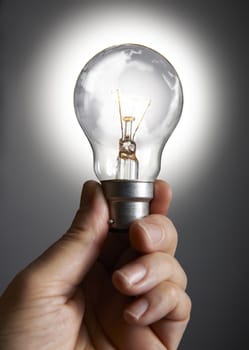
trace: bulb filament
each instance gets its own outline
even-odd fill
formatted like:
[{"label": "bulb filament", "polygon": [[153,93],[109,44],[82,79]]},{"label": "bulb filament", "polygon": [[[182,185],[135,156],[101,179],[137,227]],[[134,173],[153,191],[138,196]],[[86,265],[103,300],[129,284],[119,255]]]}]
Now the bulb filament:
[{"label": "bulb filament", "polygon": [[139,164],[136,155],[136,144],[134,140],[136,134],[152,101],[149,100],[136,127],[133,133],[133,125],[136,119],[133,115],[122,115],[121,100],[119,90],[116,90],[117,96],[118,106],[120,121],[121,133],[121,137],[119,140],[119,147],[117,177],[118,179],[137,180],[139,175]]}]

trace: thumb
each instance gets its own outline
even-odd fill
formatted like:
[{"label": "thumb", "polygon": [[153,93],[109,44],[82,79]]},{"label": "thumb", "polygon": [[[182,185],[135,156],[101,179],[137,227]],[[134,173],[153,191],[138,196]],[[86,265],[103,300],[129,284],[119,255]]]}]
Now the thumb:
[{"label": "thumb", "polygon": [[66,294],[73,287],[79,284],[97,258],[108,231],[108,210],[106,202],[99,184],[93,181],[85,182],[82,193],[80,207],[68,232],[27,268],[33,277],[37,276],[36,282],[44,286],[49,285],[55,286],[58,292]]}]

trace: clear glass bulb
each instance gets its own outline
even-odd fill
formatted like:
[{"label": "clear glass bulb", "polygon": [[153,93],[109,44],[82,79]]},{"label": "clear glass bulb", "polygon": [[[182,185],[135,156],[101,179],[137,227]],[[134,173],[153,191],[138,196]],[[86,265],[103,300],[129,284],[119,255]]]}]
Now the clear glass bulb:
[{"label": "clear glass bulb", "polygon": [[180,80],[173,66],[159,53],[145,46],[133,44],[118,45],[106,49],[95,56],[85,65],[78,78],[75,89],[74,99],[77,118],[89,141],[93,150],[94,158],[94,169],[97,176],[101,181],[118,179],[123,180],[150,181],[156,178],[160,170],[161,158],[163,147],[180,119],[183,101],[183,94]]},{"label": "clear glass bulb", "polygon": [[145,46],[132,44],[126,44],[108,48],[94,56],[85,66],[79,76],[76,84],[74,96],[75,108],[78,120],[92,147],[94,156],[94,169],[97,176],[102,183],[104,193],[109,204],[110,218],[110,227],[115,230],[126,229],[135,220],[148,215],[150,201],[153,197],[153,182],[160,170],[163,147],[180,119],[183,101],[182,87],[178,76],[172,65],[159,53]]}]

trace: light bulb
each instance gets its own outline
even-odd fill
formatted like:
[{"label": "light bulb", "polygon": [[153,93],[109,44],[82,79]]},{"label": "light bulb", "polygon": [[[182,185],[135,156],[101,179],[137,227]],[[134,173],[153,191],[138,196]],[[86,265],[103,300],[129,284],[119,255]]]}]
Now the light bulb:
[{"label": "light bulb", "polygon": [[182,109],[183,101],[181,82],[173,66],[159,53],[145,46],[134,44],[124,44],[105,49],[92,58],[84,67],[77,80],[74,95],[75,110],[78,120],[92,147],[94,158],[94,168],[96,175],[102,183],[103,189],[110,206],[110,226],[115,229],[125,229],[135,220],[149,214],[149,203],[153,196],[153,183],[160,170],[162,152],[165,144],[179,121]]}]

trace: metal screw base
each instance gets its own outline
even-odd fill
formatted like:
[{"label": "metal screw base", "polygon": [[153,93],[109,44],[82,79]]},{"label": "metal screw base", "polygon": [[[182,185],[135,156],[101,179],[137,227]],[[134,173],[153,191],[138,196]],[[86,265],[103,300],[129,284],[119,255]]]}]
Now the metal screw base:
[{"label": "metal screw base", "polygon": [[110,217],[109,223],[111,228],[119,230],[123,230],[128,228],[132,222],[145,216],[149,215],[149,204],[153,197],[154,183],[152,182],[139,181],[119,180],[109,180],[105,181],[102,181],[102,185],[104,193],[109,205]]}]

